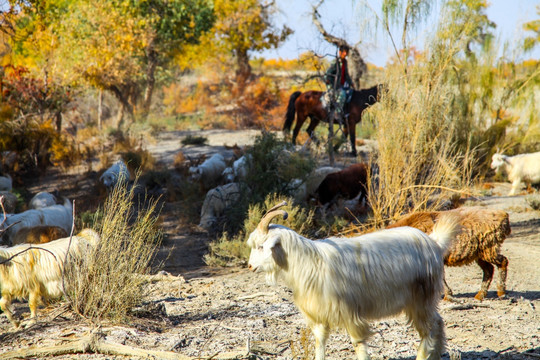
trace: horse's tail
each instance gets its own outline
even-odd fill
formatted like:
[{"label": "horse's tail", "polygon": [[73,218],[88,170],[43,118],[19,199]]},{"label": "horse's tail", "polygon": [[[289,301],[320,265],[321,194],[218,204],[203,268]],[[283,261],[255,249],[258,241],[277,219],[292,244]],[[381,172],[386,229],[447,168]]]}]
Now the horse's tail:
[{"label": "horse's tail", "polygon": [[290,96],[288,105],[285,117],[285,122],[283,127],[283,131],[290,131],[291,128],[295,118],[296,109],[295,108],[295,102],[302,92],[300,91],[296,91]]}]

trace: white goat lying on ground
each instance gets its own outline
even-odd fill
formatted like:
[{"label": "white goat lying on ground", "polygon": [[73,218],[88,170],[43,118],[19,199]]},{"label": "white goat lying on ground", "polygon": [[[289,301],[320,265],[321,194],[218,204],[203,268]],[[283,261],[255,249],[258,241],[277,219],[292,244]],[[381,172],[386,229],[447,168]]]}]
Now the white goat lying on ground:
[{"label": "white goat lying on ground", "polygon": [[508,195],[515,195],[520,188],[521,182],[525,182],[529,184],[534,183],[540,183],[540,152],[534,152],[536,153],[521,154],[513,156],[508,156],[497,153],[492,156],[491,169],[498,169],[504,166],[507,173],[508,178],[512,183],[512,188]]},{"label": "white goat lying on ground", "polygon": [[239,201],[242,193],[240,183],[230,183],[212,189],[207,192],[201,211],[201,218],[199,226],[208,231],[212,230],[218,221],[218,217],[222,215],[227,208]]},{"label": "white goat lying on ground", "polygon": [[370,334],[368,321],[398,314],[404,312],[421,336],[417,360],[439,360],[445,346],[444,324],[437,310],[443,287],[443,257],[458,229],[457,221],[452,217],[441,218],[429,236],[417,229],[406,227],[380,231],[353,238],[332,238],[316,241],[310,240],[283,226],[269,224],[272,218],[278,215],[288,216],[286,212],[277,208],[287,204],[283,203],[270,210],[261,220],[256,230],[252,232],[248,240],[251,251],[248,267],[252,270],[266,273],[267,281],[274,283],[278,276],[282,276],[286,284],[292,289],[295,302],[311,328],[316,340],[316,360],[323,360],[327,338],[332,327],[343,327],[348,331],[359,360],[369,359],[366,342]]},{"label": "white goat lying on ground", "polygon": [[[69,234],[71,230],[73,220],[72,213],[72,205],[68,198],[64,198],[64,205],[59,204],[40,209],[31,209],[18,214],[7,215],[5,222],[0,230],[6,229],[2,237],[4,243],[11,244],[12,239],[21,228],[27,227],[31,227],[39,225],[45,225],[58,226],[64,229]],[[0,215],[0,220],[4,220],[3,215]]]},{"label": "white goat lying on ground", "polygon": [[39,192],[30,200],[29,204],[29,208],[32,209],[39,209],[51,206],[56,205],[57,200],[55,196],[53,194],[46,192]]},{"label": "white goat lying on ground", "polygon": [[108,189],[112,188],[119,182],[127,182],[130,178],[130,174],[128,169],[126,165],[122,160],[119,160],[111,166],[101,175],[100,180]]},{"label": "white goat lying on ground", "polygon": [[[17,328],[21,323],[14,318],[11,303],[13,299],[28,299],[31,315],[30,325],[36,321],[36,311],[40,301],[59,298],[63,295],[62,278],[64,260],[68,251],[69,237],[36,246],[31,244],[23,244],[7,248],[0,247],[0,274],[1,292],[0,307],[12,324]],[[79,256],[86,253],[88,246],[95,246],[99,240],[99,235],[91,229],[85,229],[71,239],[69,254]]]},{"label": "white goat lying on ground", "polygon": [[201,181],[204,187],[207,188],[211,186],[217,182],[220,178],[222,173],[226,167],[226,163],[224,158],[221,154],[217,153],[205,160],[202,164],[195,167],[190,167],[189,170],[190,175],[190,179],[194,181]]},{"label": "white goat lying on ground", "polygon": [[12,189],[12,180],[11,176],[7,174],[6,176],[0,176],[0,191],[11,191]]}]

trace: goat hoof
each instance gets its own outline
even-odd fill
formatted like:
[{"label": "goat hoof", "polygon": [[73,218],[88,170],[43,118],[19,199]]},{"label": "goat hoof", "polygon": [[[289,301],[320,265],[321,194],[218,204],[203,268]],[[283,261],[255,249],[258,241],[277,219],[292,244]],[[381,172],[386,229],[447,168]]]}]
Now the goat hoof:
[{"label": "goat hoof", "polygon": [[484,291],[480,291],[475,295],[475,299],[481,301],[483,301],[487,294]]},{"label": "goat hoof", "polygon": [[459,302],[450,294],[445,294],[443,298],[443,301],[454,302]]},{"label": "goat hoof", "polygon": [[497,293],[498,297],[502,299],[505,298],[506,298],[506,292],[504,291],[497,291]]}]

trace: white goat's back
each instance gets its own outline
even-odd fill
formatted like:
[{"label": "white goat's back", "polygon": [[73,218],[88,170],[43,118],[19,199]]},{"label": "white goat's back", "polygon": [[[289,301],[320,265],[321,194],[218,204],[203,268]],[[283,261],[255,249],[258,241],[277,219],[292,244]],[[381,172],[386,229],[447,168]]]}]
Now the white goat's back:
[{"label": "white goat's back", "polygon": [[39,225],[45,225],[58,226],[64,229],[69,234],[71,231],[73,221],[72,212],[72,205],[68,198],[64,198],[64,205],[59,204],[40,209],[31,209],[21,213],[7,216],[7,218],[4,227],[11,225],[5,232],[3,236],[4,242],[10,243],[13,236],[22,228],[27,227],[31,227]]}]

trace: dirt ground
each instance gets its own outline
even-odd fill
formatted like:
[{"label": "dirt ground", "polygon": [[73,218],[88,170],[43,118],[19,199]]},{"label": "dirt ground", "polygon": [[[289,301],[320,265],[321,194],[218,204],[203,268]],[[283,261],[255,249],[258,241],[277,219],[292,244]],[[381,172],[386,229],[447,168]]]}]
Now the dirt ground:
[{"label": "dirt ground", "polygon": [[[210,268],[202,261],[209,239],[204,233],[193,233],[179,226],[174,214],[165,208],[163,225],[166,235],[159,257],[167,260],[162,273],[149,278],[149,296],[141,307],[135,311],[137,315],[129,326],[102,324],[98,327],[76,319],[59,307],[45,309],[37,326],[13,332],[5,316],[0,315],[0,360],[10,358],[13,352],[68,344],[89,334],[99,334],[100,339],[123,349],[143,349],[147,351],[163,351],[147,358],[168,358],[172,352],[179,358],[226,359],[312,359],[314,352],[314,340],[292,301],[292,293],[283,286],[266,285],[263,274],[254,274],[243,268]],[[512,232],[503,245],[502,252],[509,260],[506,298],[497,299],[495,279],[484,302],[475,301],[474,296],[481,286],[481,269],[476,265],[447,269],[447,281],[454,292],[456,302],[441,302],[440,309],[446,325],[448,350],[443,359],[540,359],[540,212],[534,211],[525,200],[525,195],[506,197],[510,187],[509,183],[494,183],[490,196],[471,198],[465,206],[480,206],[504,210],[509,212]],[[374,335],[369,342],[371,359],[414,359],[419,341],[416,333],[407,324],[403,316],[373,322]],[[180,139],[186,132],[167,133],[148,148],[162,164],[170,164],[179,149],[192,157],[201,152],[230,151],[226,146],[250,144],[253,140],[255,133],[212,130],[208,133],[209,145],[202,148],[180,148]],[[74,199],[84,199],[85,194],[96,190],[91,181],[98,181],[88,176],[54,173],[46,179],[39,179],[29,186],[29,191],[36,192],[59,187]],[[338,329],[332,333],[326,349],[327,359],[356,359],[354,351],[345,331]],[[124,359],[136,357],[119,355],[109,354],[60,355],[58,359]],[[28,315],[27,303],[16,303],[16,310]],[[46,358],[42,355],[32,358]]]}]

